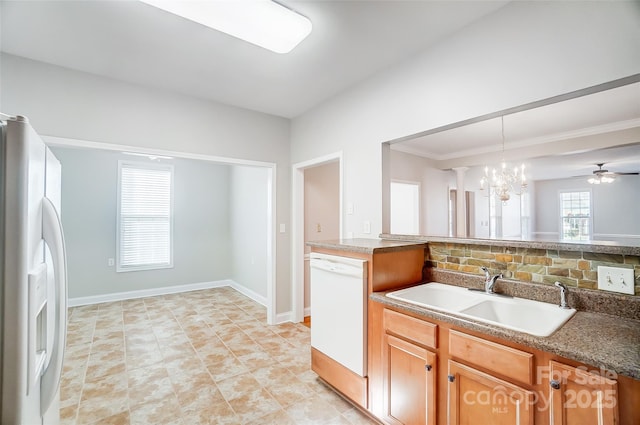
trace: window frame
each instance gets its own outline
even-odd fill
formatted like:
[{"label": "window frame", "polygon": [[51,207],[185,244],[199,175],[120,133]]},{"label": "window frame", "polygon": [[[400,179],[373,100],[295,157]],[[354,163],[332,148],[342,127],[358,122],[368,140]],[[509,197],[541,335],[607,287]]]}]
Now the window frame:
[{"label": "window frame", "polygon": [[[559,219],[559,239],[562,241],[578,242],[589,241],[593,239],[593,194],[591,188],[582,188],[578,189],[563,189],[558,191],[558,203],[559,211],[558,215]],[[563,202],[562,195],[569,193],[589,193],[589,215],[588,219],[589,233],[587,239],[573,238],[565,238],[564,227]]]},{"label": "window frame", "polygon": [[[174,237],[174,166],[170,164],[155,164],[138,161],[124,160],[118,160],[117,188],[116,232],[116,273],[126,272],[167,269],[174,267],[174,251],[173,249]],[[121,237],[122,213],[121,209],[122,205],[122,169],[127,168],[133,168],[169,171],[169,215],[168,219],[169,227],[169,259],[168,263],[156,264],[142,264],[130,266],[123,266],[121,262]]]}]

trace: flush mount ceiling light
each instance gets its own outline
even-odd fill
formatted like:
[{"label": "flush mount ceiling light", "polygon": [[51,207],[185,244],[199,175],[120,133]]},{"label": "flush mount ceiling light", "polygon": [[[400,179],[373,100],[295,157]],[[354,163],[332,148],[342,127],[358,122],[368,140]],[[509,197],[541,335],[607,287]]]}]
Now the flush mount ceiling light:
[{"label": "flush mount ceiling light", "polygon": [[139,0],[145,3],[174,14],[201,24],[277,53],[288,53],[310,34],[313,25],[309,19],[279,4],[269,0]]}]

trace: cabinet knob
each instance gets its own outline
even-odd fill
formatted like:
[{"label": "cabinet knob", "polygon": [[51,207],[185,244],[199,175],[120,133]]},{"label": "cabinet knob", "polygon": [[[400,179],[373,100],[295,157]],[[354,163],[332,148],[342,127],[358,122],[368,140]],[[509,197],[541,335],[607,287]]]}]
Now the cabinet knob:
[{"label": "cabinet knob", "polygon": [[432,369],[432,365],[425,365],[426,372],[427,371],[431,371]]},{"label": "cabinet knob", "polygon": [[554,389],[560,389],[560,381],[556,380],[551,380],[550,382],[550,386]]},{"label": "cabinet knob", "polygon": [[455,376],[450,374],[449,376],[448,374],[448,381],[450,382],[454,382],[455,380]]}]

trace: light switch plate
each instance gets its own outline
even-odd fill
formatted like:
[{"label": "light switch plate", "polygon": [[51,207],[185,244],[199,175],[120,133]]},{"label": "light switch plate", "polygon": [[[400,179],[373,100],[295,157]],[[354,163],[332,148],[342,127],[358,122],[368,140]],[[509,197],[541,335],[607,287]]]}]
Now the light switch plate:
[{"label": "light switch plate", "polygon": [[366,234],[370,234],[371,232],[371,222],[369,221],[364,221],[363,226],[363,233]]},{"label": "light switch plate", "polygon": [[598,266],[597,273],[598,271],[598,289],[615,292],[633,295],[634,293],[634,269],[616,267]]}]

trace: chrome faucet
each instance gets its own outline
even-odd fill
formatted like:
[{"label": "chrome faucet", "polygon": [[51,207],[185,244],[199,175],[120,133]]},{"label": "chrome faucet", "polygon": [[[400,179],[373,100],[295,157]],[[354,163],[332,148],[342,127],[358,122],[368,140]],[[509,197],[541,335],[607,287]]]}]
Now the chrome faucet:
[{"label": "chrome faucet", "polygon": [[567,302],[566,297],[568,290],[566,286],[560,282],[558,281],[557,281],[553,284],[559,288],[560,288],[560,295],[561,299],[559,307],[561,308],[568,309],[570,308]]},{"label": "chrome faucet", "polygon": [[498,278],[502,278],[503,277],[502,273],[495,275],[492,277],[489,272],[488,268],[483,266],[482,269],[485,273],[485,292],[489,294],[493,294],[494,292],[494,287],[496,282]]}]

